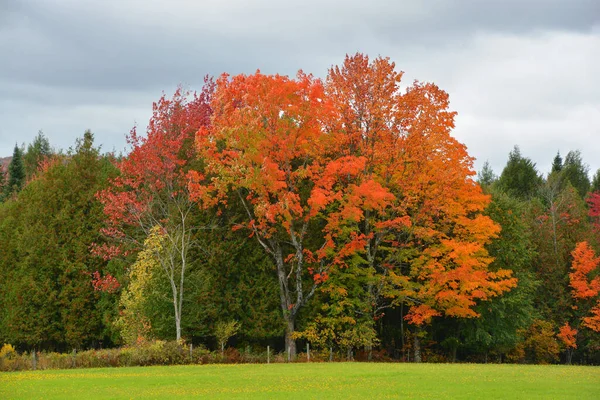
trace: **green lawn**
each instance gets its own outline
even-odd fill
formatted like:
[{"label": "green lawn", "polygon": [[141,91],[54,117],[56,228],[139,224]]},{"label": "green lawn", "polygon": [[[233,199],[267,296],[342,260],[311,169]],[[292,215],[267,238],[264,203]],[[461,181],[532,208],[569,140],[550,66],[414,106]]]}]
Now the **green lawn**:
[{"label": "green lawn", "polygon": [[96,398],[250,398],[365,398],[371,400],[390,398],[479,399],[483,398],[562,399],[600,399],[600,367],[449,364],[333,363],[313,363],[309,364],[215,365],[59,370],[0,373],[0,399],[23,398],[63,399],[74,398],[86,400]]}]

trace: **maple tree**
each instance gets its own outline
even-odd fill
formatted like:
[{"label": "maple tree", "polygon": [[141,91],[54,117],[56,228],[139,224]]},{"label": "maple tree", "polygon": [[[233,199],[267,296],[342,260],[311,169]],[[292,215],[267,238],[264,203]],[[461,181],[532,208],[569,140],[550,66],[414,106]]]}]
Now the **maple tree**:
[{"label": "maple tree", "polygon": [[571,364],[573,352],[577,347],[576,340],[576,336],[578,332],[576,329],[572,328],[568,322],[560,327],[558,337],[567,349],[567,364]]},{"label": "maple tree", "polygon": [[573,260],[572,267],[572,271],[569,275],[571,289],[573,298],[579,301],[579,307],[583,307],[587,301],[589,315],[581,318],[582,326],[586,327],[596,332],[600,332],[600,277],[599,273],[600,257],[597,257],[594,251],[586,241],[577,244],[572,253]]},{"label": "maple tree", "polygon": [[327,82],[327,89],[339,111],[337,130],[342,137],[342,149],[362,162],[360,173],[355,174],[354,190],[339,201],[339,211],[328,218],[328,227],[337,241],[336,258],[361,252],[364,256],[364,266],[376,273],[377,278],[369,287],[374,305],[374,316],[388,304],[406,303],[410,306],[406,319],[417,327],[426,324],[435,316],[476,317],[478,313],[473,308],[478,300],[485,300],[504,292],[517,285],[509,270],[488,271],[488,265],[492,260],[484,246],[499,233],[499,227],[482,214],[490,199],[473,180],[472,160],[464,147],[451,136],[455,113],[448,110],[448,95],[433,84],[415,82],[402,94],[399,87],[402,74],[395,71],[395,65],[386,58],[378,58],[370,62],[366,55],[347,56],[343,66],[331,68]]},{"label": "maple tree", "polygon": [[591,219],[593,228],[596,233],[600,235],[600,192],[594,192],[590,193],[586,200],[589,208],[588,213]]},{"label": "maple tree", "polygon": [[274,259],[280,290],[280,305],[286,325],[286,348],[293,359],[297,351],[293,335],[298,312],[314,294],[316,288],[327,276],[325,266],[317,262],[317,250],[324,245],[307,246],[307,233],[323,204],[322,194],[313,190],[315,180],[327,169],[328,161],[325,152],[327,137],[322,134],[322,122],[328,111],[322,83],[311,76],[299,72],[296,79],[277,75],[271,76],[258,72],[252,75],[222,76],[218,79],[212,106],[214,112],[211,125],[199,130],[196,141],[197,154],[204,160],[206,177],[198,171],[192,171],[190,187],[194,199],[201,201],[205,207],[222,203],[239,201],[245,210],[246,221],[243,225],[250,230],[263,248]]},{"label": "maple tree", "polygon": [[[189,94],[179,88],[170,100],[164,95],[153,107],[153,115],[149,123],[146,136],[139,136],[135,127],[127,138],[132,148],[129,155],[116,164],[121,174],[112,180],[109,188],[97,194],[104,207],[106,226],[101,232],[114,240],[113,244],[94,247],[93,251],[107,259],[126,254],[141,247],[140,232],[143,238],[148,237],[155,226],[161,230],[167,241],[158,259],[170,283],[175,321],[176,340],[181,339],[181,323],[186,271],[190,263],[189,254],[195,243],[192,233],[200,227],[193,223],[195,203],[190,200],[187,175],[194,160],[194,134],[202,127],[208,125],[211,112],[210,101],[214,85],[211,79],[206,78],[204,88],[200,93]],[[109,276],[101,279],[113,279]]]}]

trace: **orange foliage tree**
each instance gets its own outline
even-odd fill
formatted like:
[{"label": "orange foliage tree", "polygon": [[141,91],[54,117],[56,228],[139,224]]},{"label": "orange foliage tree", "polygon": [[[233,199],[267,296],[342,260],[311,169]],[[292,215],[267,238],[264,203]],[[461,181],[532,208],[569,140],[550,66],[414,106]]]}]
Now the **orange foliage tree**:
[{"label": "orange foliage tree", "polygon": [[489,196],[483,194],[473,179],[472,159],[467,155],[466,148],[451,136],[455,113],[448,111],[448,95],[433,84],[414,83],[402,94],[399,87],[401,74],[394,71],[394,63],[380,57],[371,63],[365,55],[348,56],[343,66],[332,69],[328,79],[328,89],[336,97],[341,117],[340,128],[348,144],[343,149],[366,159],[363,178],[372,180],[366,185],[378,202],[363,203],[355,215],[360,231],[357,235],[364,238],[366,255],[372,265],[384,242],[388,244],[379,260],[394,276],[405,300],[414,304],[406,319],[416,324],[427,322],[431,316],[441,314],[460,317],[477,316],[473,309],[474,301],[502,293],[515,285],[509,271],[490,272],[486,269],[491,260],[483,246],[499,233],[499,227],[481,213],[489,202]]},{"label": "orange foliage tree", "polygon": [[567,356],[567,361],[566,359],[567,364],[571,364],[573,352],[577,347],[576,340],[576,336],[578,332],[576,329],[572,328],[568,322],[559,329],[559,333],[557,336],[566,348]]},{"label": "orange foliage tree", "polygon": [[402,303],[410,307],[406,320],[415,325],[427,324],[433,316],[476,317],[475,302],[501,294],[517,284],[508,270],[490,271],[488,266],[491,260],[484,246],[499,233],[499,227],[481,213],[490,201],[473,180],[472,160],[464,147],[451,136],[455,113],[448,110],[448,95],[433,84],[414,83],[403,93],[399,86],[402,75],[387,58],[379,58],[371,62],[365,55],[348,56],[342,66],[330,69],[326,84],[300,72],[295,80],[277,75],[223,76],[218,80],[212,106],[214,111],[211,126],[198,130],[196,148],[205,165],[204,173],[192,172],[190,187],[193,196],[208,205],[237,200],[246,210],[248,228],[275,261],[280,287],[281,306],[287,326],[285,346],[296,352],[292,338],[298,311],[323,283],[344,286],[344,282],[333,280],[336,270],[367,272],[364,289],[372,318],[377,318],[383,308]]},{"label": "orange foliage tree", "polygon": [[415,82],[404,91],[399,90],[402,73],[395,71],[395,65],[386,58],[378,58],[370,62],[366,55],[346,56],[344,64],[329,71],[326,88],[336,108],[338,118],[333,126],[341,157],[354,157],[363,161],[361,172],[355,175],[353,197],[339,201],[336,213],[328,216],[328,228],[337,241],[332,254],[337,258],[358,253],[364,255],[362,267],[370,270],[375,277],[368,288],[374,318],[385,307],[401,303],[410,307],[406,320],[418,326],[428,323],[433,316],[478,317],[473,308],[478,300],[485,300],[505,292],[517,284],[509,270],[489,271],[488,266],[492,260],[484,247],[499,233],[499,227],[482,213],[490,200],[473,180],[472,158],[468,156],[466,148],[451,136],[455,113],[448,110],[448,95],[433,84]]},{"label": "orange foliage tree", "polygon": [[600,332],[600,267],[600,257],[596,256],[594,251],[586,241],[577,244],[572,253],[573,258],[572,267],[572,271],[569,275],[572,297],[579,301],[578,308],[585,308],[581,311],[587,312],[587,316],[582,317],[581,322],[582,326],[586,327],[596,332]]},{"label": "orange foliage tree", "polygon": [[196,148],[205,165],[204,173],[192,172],[190,186],[193,198],[202,201],[205,206],[238,201],[246,212],[246,221],[241,227],[248,228],[264,249],[274,259],[280,290],[280,304],[286,326],[286,348],[294,358],[297,348],[293,337],[298,312],[314,294],[317,286],[327,279],[327,267],[318,260],[317,251],[327,244],[321,240],[308,240],[308,232],[315,223],[324,200],[322,193],[313,188],[327,171],[330,178],[335,180],[336,173],[348,169],[345,165],[328,165],[329,159],[327,155],[328,139],[323,133],[323,127],[330,109],[321,81],[299,71],[296,79],[277,75],[271,76],[258,72],[252,75],[222,76],[218,79],[212,107],[214,113],[211,126],[197,131]]}]

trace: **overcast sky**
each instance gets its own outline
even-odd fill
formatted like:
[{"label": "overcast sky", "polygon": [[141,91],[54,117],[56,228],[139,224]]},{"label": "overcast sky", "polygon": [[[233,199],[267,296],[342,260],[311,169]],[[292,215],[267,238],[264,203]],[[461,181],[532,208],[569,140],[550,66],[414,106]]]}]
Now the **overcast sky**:
[{"label": "overcast sky", "polygon": [[29,143],[41,128],[55,148],[68,148],[87,128],[92,130],[105,151],[125,149],[125,135],[134,124],[146,127],[153,103],[164,91],[171,94],[179,83],[190,89],[200,89],[204,74],[251,73],[258,69],[266,73],[294,74],[299,69],[324,77],[329,66],[341,63],[346,53],[364,52],[372,57],[388,55],[405,74],[406,84],[415,79],[434,82],[450,94],[452,108],[458,112],[455,136],[467,145],[478,170],[486,159],[499,174],[513,145],[519,145],[523,154],[533,159],[545,173],[558,149],[564,155],[571,149],[580,149],[593,174],[600,165],[600,0],[478,0],[374,1],[354,0],[332,1],[236,0],[0,0],[0,156],[10,156],[15,143]]}]

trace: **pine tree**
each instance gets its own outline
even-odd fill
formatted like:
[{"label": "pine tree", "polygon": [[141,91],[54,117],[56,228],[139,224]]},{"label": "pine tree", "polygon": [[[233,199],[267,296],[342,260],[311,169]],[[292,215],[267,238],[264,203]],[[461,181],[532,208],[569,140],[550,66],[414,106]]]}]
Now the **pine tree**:
[{"label": "pine tree", "polygon": [[12,194],[21,190],[25,182],[25,170],[22,155],[22,149],[15,145],[12,158],[8,168],[9,178],[8,176],[8,181],[5,187],[5,197],[8,197]]}]

